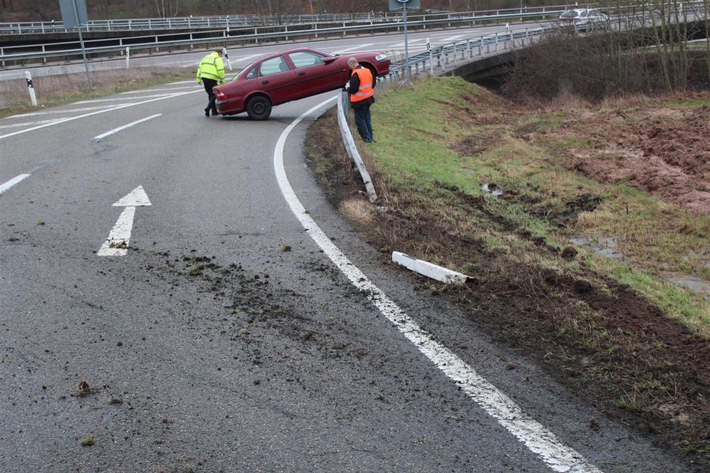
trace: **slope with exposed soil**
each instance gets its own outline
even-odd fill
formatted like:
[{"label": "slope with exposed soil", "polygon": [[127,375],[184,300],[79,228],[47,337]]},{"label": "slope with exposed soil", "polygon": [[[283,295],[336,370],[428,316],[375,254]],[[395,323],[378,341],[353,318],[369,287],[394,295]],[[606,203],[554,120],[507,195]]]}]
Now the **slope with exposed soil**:
[{"label": "slope with exposed soil", "polygon": [[[559,251],[497,214],[485,199],[468,195],[455,188],[438,187],[435,193],[424,196],[399,187],[378,174],[375,166],[373,178],[379,193],[387,196],[387,210],[372,221],[354,221],[368,241],[383,251],[383,263],[394,249],[415,254],[423,245],[453,262],[475,262],[475,284],[456,290],[413,276],[423,288],[458,302],[476,322],[500,342],[548,367],[550,373],[604,413],[625,423],[686,460],[690,471],[707,471],[710,466],[710,342],[664,314],[662,310],[638,292],[582,264],[578,272],[569,274],[537,265],[533,258],[526,265],[488,249],[479,241],[465,238],[445,222],[483,219],[490,230],[528,240],[540,252],[564,259],[575,259],[576,253],[572,247]],[[577,135],[588,140],[584,146],[564,148],[561,152],[569,169],[603,182],[625,182],[662,199],[702,213],[710,213],[710,153],[707,138],[710,131],[710,109],[706,107],[648,107],[638,104],[610,109],[589,107],[556,127],[522,134],[523,139],[533,143],[558,142]],[[338,142],[334,115],[327,115],[309,130],[308,156],[324,188],[337,208],[361,195],[362,184]],[[485,111],[489,106],[510,114],[533,113],[490,95],[471,105],[471,129],[482,128],[490,118]],[[462,156],[496,144],[495,140],[480,139],[457,145]],[[594,202],[568,202],[572,220],[578,212],[594,209]],[[590,421],[590,431],[599,428],[596,422]]]}]

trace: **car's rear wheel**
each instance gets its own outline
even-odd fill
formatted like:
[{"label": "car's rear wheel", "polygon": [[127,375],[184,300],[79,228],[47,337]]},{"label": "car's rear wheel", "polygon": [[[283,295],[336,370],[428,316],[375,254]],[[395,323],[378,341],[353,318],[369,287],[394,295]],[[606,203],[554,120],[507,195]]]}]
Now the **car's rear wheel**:
[{"label": "car's rear wheel", "polygon": [[247,113],[251,119],[258,120],[265,120],[271,115],[272,105],[269,99],[264,96],[258,95],[249,99],[247,103],[246,108]]}]

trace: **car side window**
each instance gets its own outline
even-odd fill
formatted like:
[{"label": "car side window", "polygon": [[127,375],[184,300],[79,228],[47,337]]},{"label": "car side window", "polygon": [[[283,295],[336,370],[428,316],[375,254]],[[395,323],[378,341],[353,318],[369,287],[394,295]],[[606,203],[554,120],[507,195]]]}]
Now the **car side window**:
[{"label": "car side window", "polygon": [[289,70],[289,68],[285,60],[282,56],[280,56],[263,61],[260,67],[260,76],[267,76]]},{"label": "car side window", "polygon": [[247,72],[246,79],[255,79],[258,75],[258,67],[253,67],[248,73]]},{"label": "car side window", "polygon": [[322,63],[324,62],[322,55],[312,53],[312,52],[299,51],[299,52],[290,53],[289,57],[294,64],[296,68],[306,67]]}]

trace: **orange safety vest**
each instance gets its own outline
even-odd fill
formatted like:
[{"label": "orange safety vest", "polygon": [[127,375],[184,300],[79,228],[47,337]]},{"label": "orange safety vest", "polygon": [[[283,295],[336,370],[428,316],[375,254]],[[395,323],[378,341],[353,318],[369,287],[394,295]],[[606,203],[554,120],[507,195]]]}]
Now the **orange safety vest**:
[{"label": "orange safety vest", "polygon": [[358,75],[360,82],[358,91],[350,96],[350,102],[358,102],[373,96],[374,94],[373,84],[374,80],[373,76],[370,70],[364,67],[354,69],[353,73]]}]

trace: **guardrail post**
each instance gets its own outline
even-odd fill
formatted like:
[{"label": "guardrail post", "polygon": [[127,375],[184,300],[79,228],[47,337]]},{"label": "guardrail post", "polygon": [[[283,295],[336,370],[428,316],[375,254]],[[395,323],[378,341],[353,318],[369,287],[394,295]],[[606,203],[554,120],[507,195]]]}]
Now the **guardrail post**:
[{"label": "guardrail post", "polygon": [[31,74],[29,71],[25,71],[25,74],[28,88],[31,100],[31,102],[33,106],[37,106],[37,101],[33,85]]}]

